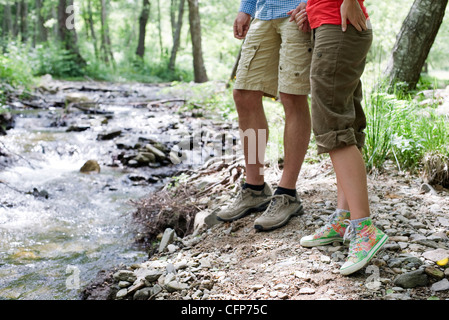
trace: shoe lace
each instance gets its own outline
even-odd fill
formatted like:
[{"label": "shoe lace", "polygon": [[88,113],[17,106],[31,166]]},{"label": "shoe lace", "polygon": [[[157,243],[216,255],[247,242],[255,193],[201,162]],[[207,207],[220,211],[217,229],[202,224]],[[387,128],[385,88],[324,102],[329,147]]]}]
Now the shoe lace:
[{"label": "shoe lace", "polygon": [[287,198],[285,194],[280,194],[282,195],[273,195],[270,199],[270,204],[263,214],[263,216],[274,216],[280,207],[288,205],[290,202],[288,198]]},{"label": "shoe lace", "polygon": [[346,219],[345,218],[344,223],[348,224],[344,234],[343,239],[345,242],[348,238],[350,240],[354,238],[356,234],[355,228],[354,227],[351,221],[352,220]]}]

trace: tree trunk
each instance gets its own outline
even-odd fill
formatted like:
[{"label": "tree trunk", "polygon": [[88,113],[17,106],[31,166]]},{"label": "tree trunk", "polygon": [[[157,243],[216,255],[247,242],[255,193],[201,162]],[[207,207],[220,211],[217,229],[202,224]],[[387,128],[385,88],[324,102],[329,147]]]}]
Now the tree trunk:
[{"label": "tree trunk", "polygon": [[189,16],[190,30],[192,42],[193,65],[194,69],[194,81],[197,83],[202,83],[208,81],[206,70],[204,64],[202,49],[201,30],[201,26],[199,10],[199,0],[188,0],[189,6]]},{"label": "tree trunk", "polygon": [[387,67],[385,73],[387,76],[388,88],[391,92],[397,83],[405,83],[405,89],[409,90],[413,90],[419,80],[422,69],[439,29],[443,19],[448,0],[415,0],[397,36],[395,44]]},{"label": "tree trunk", "polygon": [[160,54],[161,59],[163,56],[163,43],[162,34],[161,15],[160,0],[157,0],[158,12],[158,34],[159,38]]},{"label": "tree trunk", "polygon": [[77,35],[75,27],[73,17],[74,11],[73,9],[70,15],[67,11],[70,12],[69,8],[73,8],[73,0],[59,0],[58,7],[58,14],[57,12],[58,20],[58,36],[63,45],[64,48],[74,55],[75,62],[81,66],[86,66],[86,61],[82,57],[79,51],[77,43]]},{"label": "tree trunk", "polygon": [[114,66],[115,62],[111,48],[111,44],[109,35],[109,31],[107,21],[107,11],[106,4],[105,0],[101,0],[100,2],[101,6],[101,50],[103,54],[103,59],[107,64],[111,61]]},{"label": "tree trunk", "polygon": [[93,17],[92,6],[91,0],[88,0],[87,3],[87,23],[89,27],[90,32],[94,47],[95,55],[98,59],[99,55],[97,41],[96,33],[95,33]]},{"label": "tree trunk", "polygon": [[27,22],[28,8],[28,3],[26,0],[22,0],[20,4],[21,8],[21,13],[20,20],[21,18],[20,29],[22,42],[26,42],[26,41],[28,37],[28,26]]},{"label": "tree trunk", "polygon": [[12,19],[11,6],[8,2],[5,4],[4,11],[4,31],[5,35],[9,35],[13,34],[13,26]]},{"label": "tree trunk", "polygon": [[38,43],[47,41],[47,31],[45,27],[44,26],[44,19],[42,15],[43,0],[35,0],[36,10],[36,25],[35,38]]},{"label": "tree trunk", "polygon": [[169,65],[169,70],[174,70],[175,66],[176,58],[178,50],[180,45],[181,31],[183,22],[184,8],[185,0],[180,0],[176,29],[173,40],[173,44]]},{"label": "tree trunk", "polygon": [[136,51],[136,55],[137,55],[142,58],[144,57],[145,49],[146,28],[149,17],[150,8],[150,4],[149,0],[143,0],[143,5],[140,17],[139,18],[139,36],[138,45]]}]

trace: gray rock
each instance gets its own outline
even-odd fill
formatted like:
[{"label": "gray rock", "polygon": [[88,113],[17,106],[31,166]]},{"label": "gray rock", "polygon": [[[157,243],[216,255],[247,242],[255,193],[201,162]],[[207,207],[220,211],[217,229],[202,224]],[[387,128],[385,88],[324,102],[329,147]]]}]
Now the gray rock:
[{"label": "gray rock", "polygon": [[174,238],[175,232],[173,229],[169,228],[165,229],[165,230],[160,243],[158,251],[161,252],[165,251],[168,245],[169,244],[173,242]]},{"label": "gray rock", "polygon": [[444,278],[444,272],[437,268],[432,266],[427,266],[425,269],[425,273],[430,277],[434,279],[441,280]]},{"label": "gray rock", "polygon": [[207,229],[217,224],[221,223],[216,217],[216,210],[211,211],[209,210],[204,210],[197,213],[196,214],[194,220],[194,234],[198,234],[201,230]]},{"label": "gray rock", "polygon": [[394,285],[397,286],[405,288],[413,288],[421,286],[426,286],[428,283],[428,276],[423,272],[425,271],[420,269],[420,270],[413,271],[402,274],[397,277],[394,282]]},{"label": "gray rock", "polygon": [[431,288],[432,291],[442,291],[449,290],[449,281],[448,279],[444,279],[442,280],[437,282],[432,285]]},{"label": "gray rock", "polygon": [[172,292],[179,291],[186,289],[189,287],[187,284],[179,282],[175,280],[174,281],[170,281],[170,282],[166,284],[166,288],[168,292]]},{"label": "gray rock", "polygon": [[136,291],[133,296],[133,300],[147,300],[153,293],[153,288],[151,287],[146,287]]},{"label": "gray rock", "polygon": [[151,283],[157,281],[159,278],[163,273],[161,270],[148,270],[148,272],[146,272],[144,276],[145,280],[146,280]]},{"label": "gray rock", "polygon": [[423,264],[423,263],[419,258],[415,257],[406,257],[402,258],[396,258],[390,259],[388,262],[388,266],[391,267],[389,268],[400,267],[404,265],[408,265],[410,264],[417,268]]},{"label": "gray rock", "polygon": [[126,297],[128,293],[128,291],[126,288],[124,289],[119,290],[116,294],[116,299],[122,299]]},{"label": "gray rock", "polygon": [[150,144],[147,144],[146,146],[145,144],[145,148],[151,152],[151,153],[155,155],[155,157],[159,160],[164,160],[166,157],[164,153],[165,152],[163,152],[157,148]]},{"label": "gray rock", "polygon": [[439,249],[428,251],[425,252],[421,255],[425,258],[434,262],[444,259],[447,257],[449,257],[449,250],[439,248]]},{"label": "gray rock", "polygon": [[114,272],[113,278],[118,281],[126,281],[132,283],[137,279],[137,278],[133,271],[125,270],[120,270],[115,273]]}]

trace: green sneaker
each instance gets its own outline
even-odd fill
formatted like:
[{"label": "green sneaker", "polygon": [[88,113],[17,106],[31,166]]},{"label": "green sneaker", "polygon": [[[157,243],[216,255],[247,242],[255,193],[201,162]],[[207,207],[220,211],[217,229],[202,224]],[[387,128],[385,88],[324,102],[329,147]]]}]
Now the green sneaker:
[{"label": "green sneaker", "polygon": [[349,275],[361,269],[366,265],[388,240],[388,236],[376,227],[373,224],[371,218],[367,218],[360,222],[354,221],[350,221],[344,237],[348,237],[351,239],[349,245],[348,258],[339,271],[343,275]]},{"label": "green sneaker", "polygon": [[328,222],[320,228],[312,235],[305,236],[301,238],[300,243],[302,246],[307,247],[321,246],[333,243],[334,241],[343,242],[343,237],[345,233],[347,226],[347,221],[350,217],[349,211],[338,209],[329,217]]},{"label": "green sneaker", "polygon": [[247,188],[241,189],[232,203],[227,207],[223,209],[217,213],[217,218],[219,221],[230,222],[241,218],[253,212],[257,212],[264,211],[267,207],[271,199],[272,191],[269,185],[266,182],[263,191],[258,191]]},{"label": "green sneaker", "polygon": [[261,216],[255,220],[254,225],[255,229],[262,231],[266,231],[273,230],[277,228],[281,227],[288,223],[289,219],[294,216],[296,216],[303,213],[303,207],[301,202],[297,196],[293,197],[286,194],[282,194],[280,195],[275,195],[273,196],[269,206]]}]

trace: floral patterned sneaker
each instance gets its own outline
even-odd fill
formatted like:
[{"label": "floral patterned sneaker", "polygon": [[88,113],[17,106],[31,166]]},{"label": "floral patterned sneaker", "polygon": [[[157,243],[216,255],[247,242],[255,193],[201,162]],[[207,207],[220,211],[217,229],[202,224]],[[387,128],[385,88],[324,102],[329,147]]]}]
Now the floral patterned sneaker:
[{"label": "floral patterned sneaker", "polygon": [[361,269],[366,265],[388,240],[388,236],[376,227],[373,224],[371,218],[367,218],[360,221],[355,220],[353,221],[349,221],[348,227],[343,238],[349,238],[350,242],[349,246],[348,257],[346,261],[340,269],[340,273],[343,275],[349,275]]},{"label": "floral patterned sneaker", "polygon": [[303,247],[311,247],[325,245],[332,243],[335,241],[343,242],[343,237],[345,233],[347,226],[347,222],[350,217],[350,213],[348,211],[337,209],[329,218],[328,222],[323,226],[316,231],[313,235],[306,236],[301,238],[300,243]]}]

